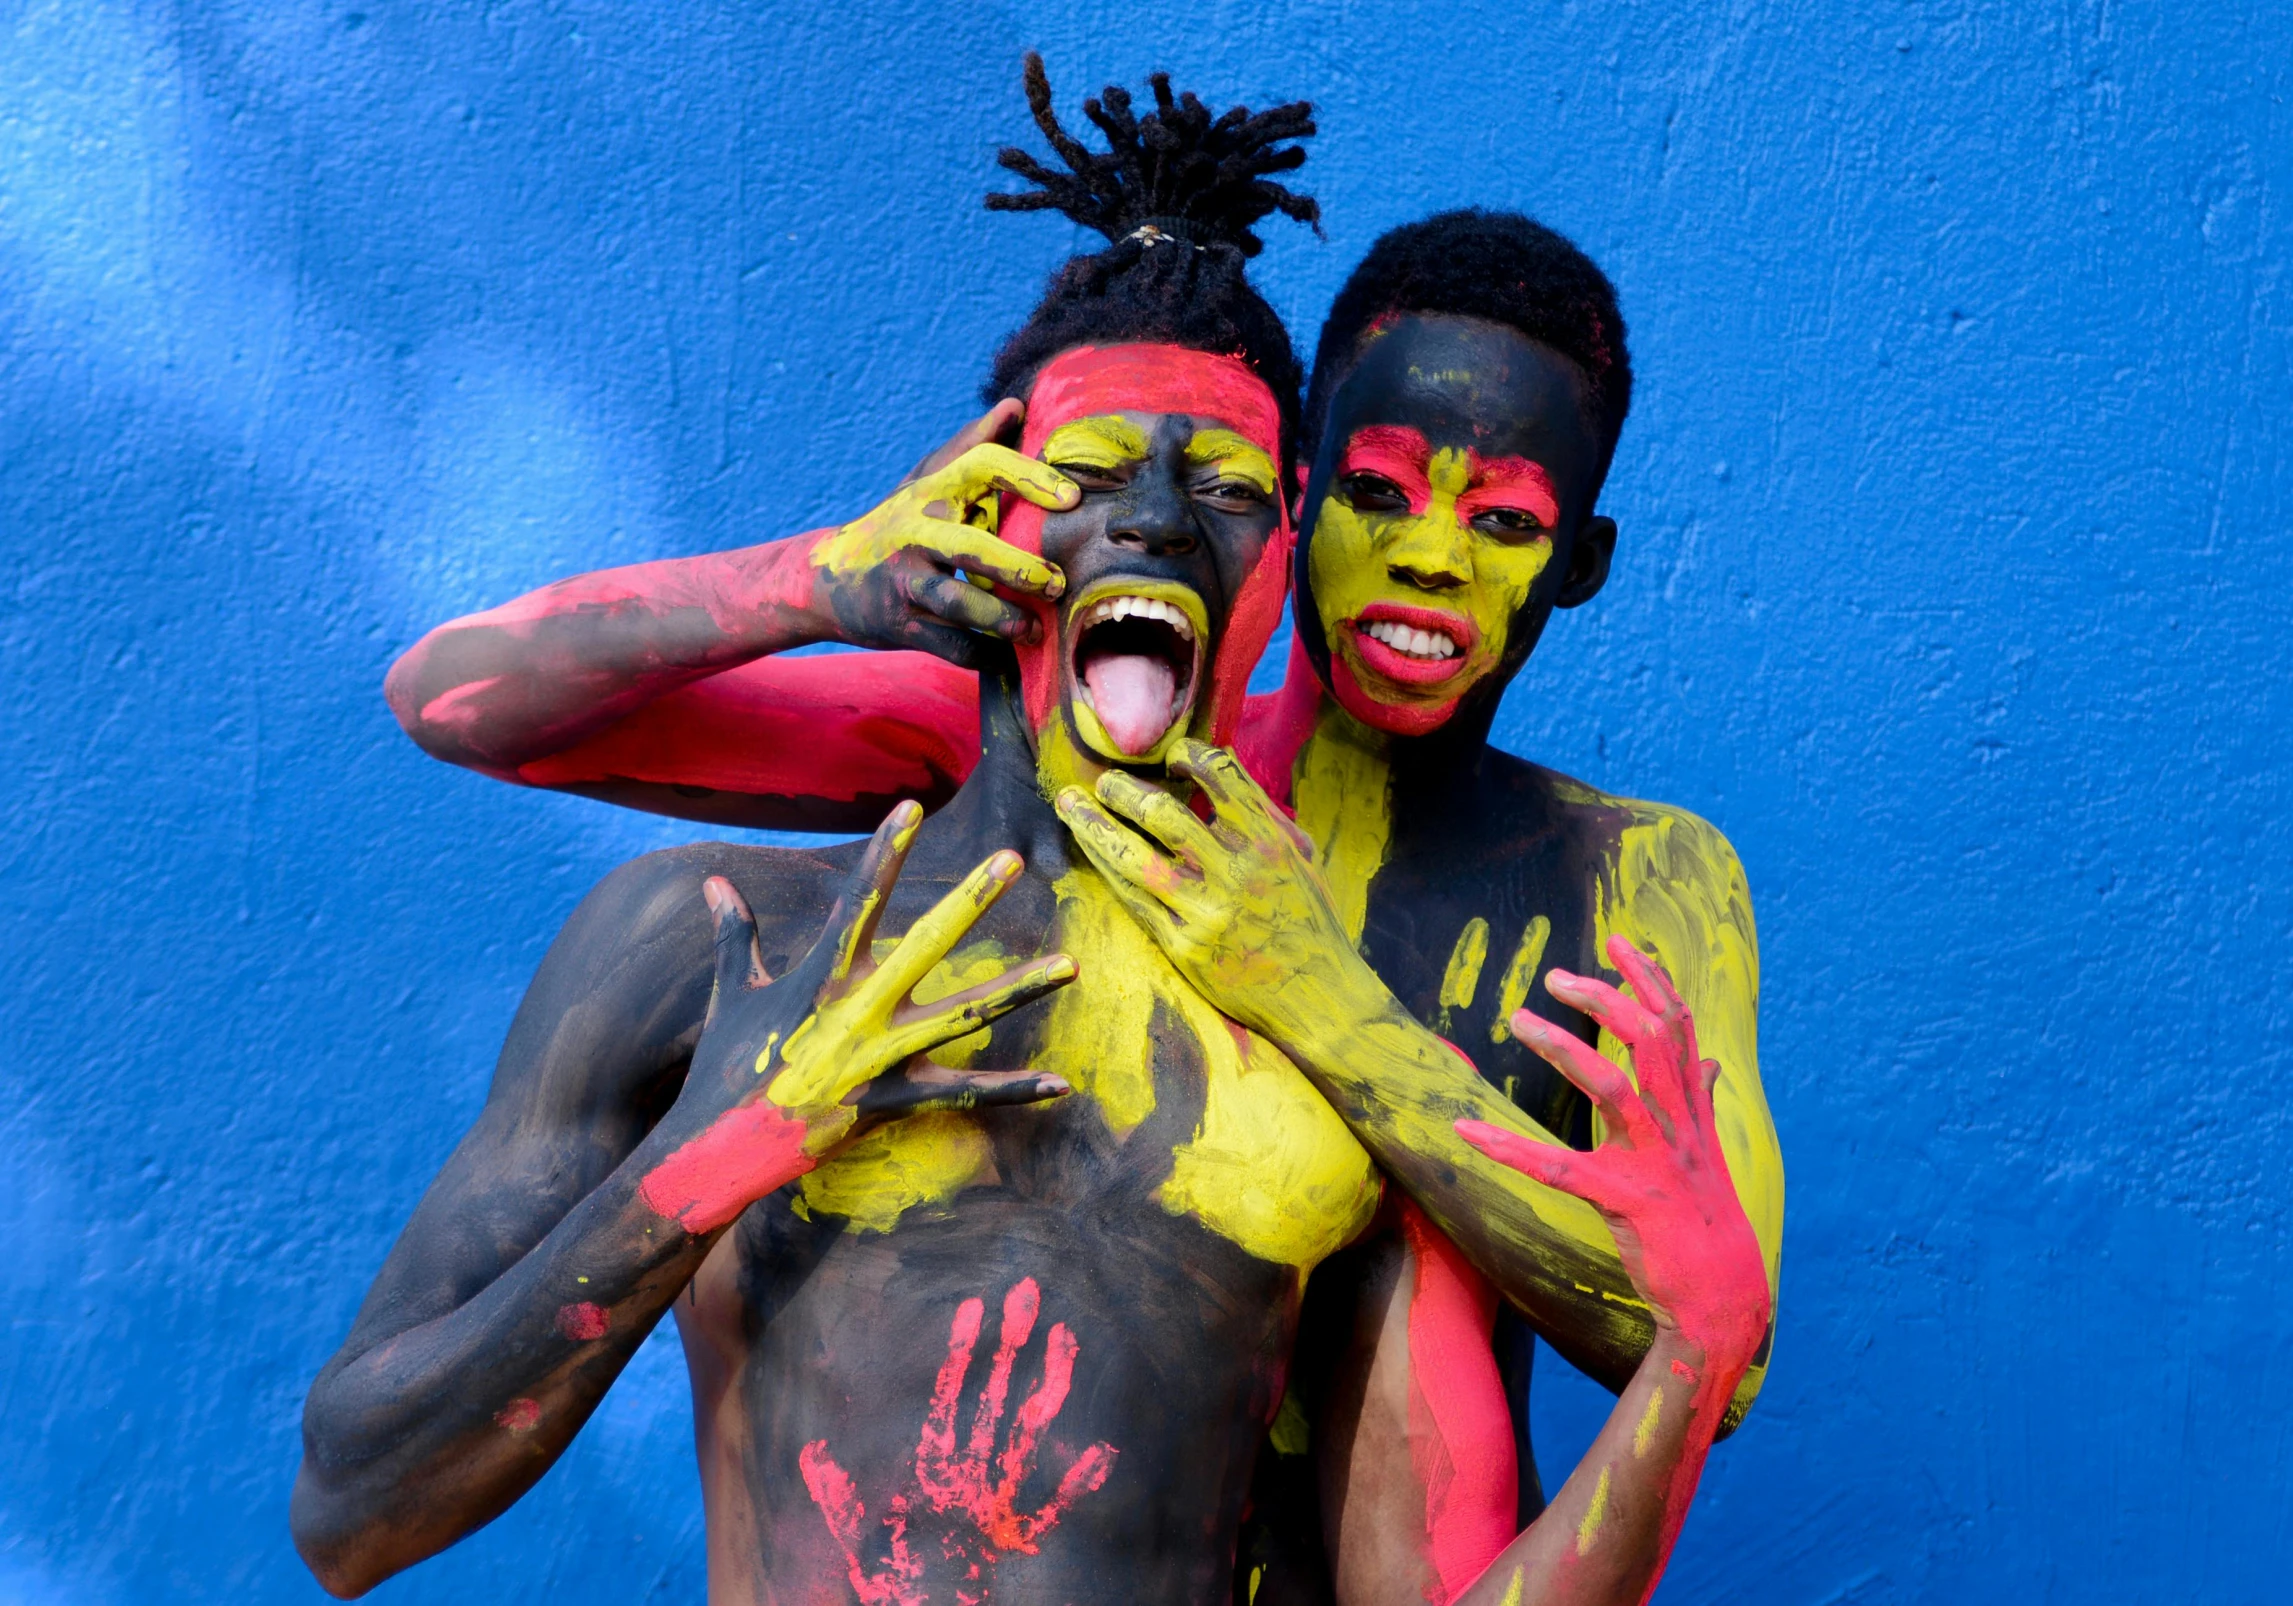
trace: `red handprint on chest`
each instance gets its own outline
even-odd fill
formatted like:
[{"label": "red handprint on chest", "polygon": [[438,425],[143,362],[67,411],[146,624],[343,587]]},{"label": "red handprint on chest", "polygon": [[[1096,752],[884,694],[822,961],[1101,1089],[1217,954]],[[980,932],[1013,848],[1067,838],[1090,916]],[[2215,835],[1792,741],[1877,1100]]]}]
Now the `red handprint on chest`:
[{"label": "red handprint on chest", "polygon": [[1053,1323],[1047,1336],[1041,1378],[1003,1427],[1012,1374],[1019,1353],[1030,1342],[1040,1309],[1040,1287],[1029,1277],[1012,1286],[1004,1300],[997,1347],[964,1444],[958,1448],[958,1409],[985,1314],[982,1299],[965,1299],[956,1312],[907,1486],[887,1500],[872,1532],[867,1507],[851,1476],[831,1457],[825,1439],[806,1444],[798,1459],[806,1486],[843,1554],[850,1582],[863,1606],[931,1606],[930,1579],[953,1578],[954,1606],[980,1606],[987,1601],[997,1565],[1010,1552],[1032,1554],[1078,1498],[1102,1487],[1117,1452],[1109,1443],[1095,1443],[1075,1458],[1046,1502],[1029,1514],[1017,1510],[1017,1495],[1034,1469],[1039,1438],[1066,1403],[1079,1346],[1064,1323]]}]

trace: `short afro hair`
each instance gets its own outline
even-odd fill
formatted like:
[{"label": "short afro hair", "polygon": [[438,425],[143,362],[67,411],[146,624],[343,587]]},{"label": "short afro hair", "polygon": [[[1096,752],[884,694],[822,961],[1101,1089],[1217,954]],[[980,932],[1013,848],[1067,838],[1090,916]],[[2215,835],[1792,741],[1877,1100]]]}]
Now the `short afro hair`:
[{"label": "short afro hair", "polygon": [[1281,410],[1284,456],[1295,461],[1302,375],[1285,325],[1247,280],[1244,263],[1263,248],[1253,226],[1274,212],[1319,229],[1318,206],[1272,178],[1302,166],[1306,152],[1294,142],[1315,133],[1311,104],[1297,101],[1255,114],[1240,106],[1215,115],[1191,92],[1174,96],[1166,74],[1149,77],[1156,109],[1137,115],[1129,93],[1113,85],[1083,104],[1083,113],[1108,140],[1104,153],[1086,148],[1058,121],[1041,57],[1028,54],[1023,82],[1034,119],[1066,171],[1010,147],[999,153],[999,164],[1033,184],[1031,191],[987,196],[990,210],[1054,211],[1107,237],[1108,249],[1072,258],[1051,276],[1040,304],[998,352],[982,396],[988,403],[1023,393],[1044,363],[1071,346],[1135,341],[1162,342],[1242,359],[1269,386]]},{"label": "short afro hair", "polygon": [[1339,292],[1320,335],[1306,410],[1306,451],[1313,452],[1330,396],[1359,351],[1363,333],[1388,317],[1408,314],[1469,316],[1504,325],[1568,358],[1584,375],[1587,410],[1601,443],[1604,474],[1630,407],[1632,376],[1624,324],[1612,283],[1587,255],[1562,235],[1521,214],[1473,208],[1449,211],[1389,231],[1378,239]]}]

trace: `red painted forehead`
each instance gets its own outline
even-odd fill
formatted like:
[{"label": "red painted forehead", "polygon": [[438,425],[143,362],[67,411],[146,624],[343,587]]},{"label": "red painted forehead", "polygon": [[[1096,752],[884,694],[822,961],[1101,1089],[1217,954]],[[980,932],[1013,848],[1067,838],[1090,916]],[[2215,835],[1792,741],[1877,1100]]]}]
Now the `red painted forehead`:
[{"label": "red painted forehead", "polygon": [[1280,464],[1280,408],[1270,388],[1240,359],[1168,344],[1138,343],[1104,347],[1077,347],[1062,353],[1042,368],[1030,393],[1021,451],[1037,456],[1054,429],[1077,418],[1124,412],[1211,417],[1246,437]]}]

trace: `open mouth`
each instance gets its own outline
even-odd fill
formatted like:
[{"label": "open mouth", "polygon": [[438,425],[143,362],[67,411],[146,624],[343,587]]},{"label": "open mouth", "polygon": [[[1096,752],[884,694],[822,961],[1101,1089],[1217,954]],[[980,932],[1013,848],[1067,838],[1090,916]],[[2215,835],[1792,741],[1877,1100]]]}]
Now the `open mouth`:
[{"label": "open mouth", "polygon": [[1443,611],[1372,602],[1350,624],[1359,657],[1364,666],[1386,680],[1409,685],[1431,685],[1448,679],[1462,669],[1478,635],[1468,617]]},{"label": "open mouth", "polygon": [[1131,581],[1106,584],[1077,599],[1070,628],[1072,678],[1083,737],[1106,756],[1134,760],[1152,758],[1172,732],[1183,729],[1191,712],[1200,675],[1207,624],[1201,602],[1190,589],[1165,583]]}]

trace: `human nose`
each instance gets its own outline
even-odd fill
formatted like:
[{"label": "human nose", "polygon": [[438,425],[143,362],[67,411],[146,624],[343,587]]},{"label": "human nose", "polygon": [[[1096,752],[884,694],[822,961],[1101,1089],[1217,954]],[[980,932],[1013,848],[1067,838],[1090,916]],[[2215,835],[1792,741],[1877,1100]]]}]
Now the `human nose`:
[{"label": "human nose", "polygon": [[1470,562],[1461,533],[1451,521],[1433,515],[1407,519],[1384,556],[1390,574],[1425,590],[1447,590],[1466,586],[1471,580]]},{"label": "human nose", "polygon": [[1106,536],[1112,544],[1158,557],[1193,553],[1200,540],[1190,508],[1178,488],[1159,475],[1141,474],[1124,492],[1111,510]]}]

